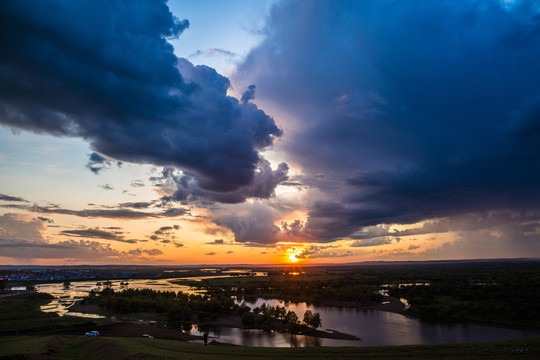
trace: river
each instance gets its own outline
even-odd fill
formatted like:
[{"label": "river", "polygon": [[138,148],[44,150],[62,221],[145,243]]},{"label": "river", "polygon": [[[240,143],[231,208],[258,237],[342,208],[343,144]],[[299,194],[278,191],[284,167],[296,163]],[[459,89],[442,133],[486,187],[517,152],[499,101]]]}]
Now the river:
[{"label": "river", "polygon": [[[252,308],[259,307],[264,303],[273,306],[279,305],[296,312],[301,320],[306,309],[320,313],[323,330],[330,329],[357,336],[362,340],[339,340],[261,331],[226,327],[214,328],[209,332],[210,340],[246,346],[286,347],[297,346],[379,346],[494,341],[539,336],[539,332],[484,326],[457,324],[427,323],[415,318],[400,314],[381,311],[350,308],[314,306],[303,303],[292,303],[274,299],[257,299],[246,304]],[[70,315],[88,317],[100,317],[92,314],[69,313],[69,306],[84,296],[91,290],[97,288],[96,281],[79,281],[71,283],[69,289],[65,289],[61,283],[36,285],[37,291],[51,293],[56,299],[43,307],[43,311],[57,312],[61,315]],[[179,279],[163,279],[157,280],[140,279],[127,281],[129,285],[121,285],[122,280],[112,280],[112,288],[119,291],[122,287],[135,288],[149,288],[154,290],[196,293],[196,290],[188,286],[175,284],[170,281]],[[194,326],[190,333],[196,335],[202,335]],[[215,276],[191,278],[189,280],[199,280]]]}]

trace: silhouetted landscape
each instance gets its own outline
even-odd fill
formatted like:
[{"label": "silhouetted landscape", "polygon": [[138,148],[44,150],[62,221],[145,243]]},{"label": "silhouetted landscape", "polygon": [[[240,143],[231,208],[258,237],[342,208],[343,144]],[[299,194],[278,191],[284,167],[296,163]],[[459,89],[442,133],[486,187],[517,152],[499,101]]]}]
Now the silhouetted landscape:
[{"label": "silhouetted landscape", "polygon": [[[250,348],[265,357],[348,358],[372,358],[376,351],[383,351],[388,358],[421,358],[427,354],[435,359],[445,353],[457,358],[465,357],[484,358],[505,354],[522,359],[534,359],[540,348],[540,260],[511,260],[354,264],[338,266],[167,267],[28,267],[24,268],[6,267],[2,268],[1,329],[1,358],[56,359],[98,356],[103,359],[152,357],[171,358],[187,353],[195,359],[210,358],[223,359],[252,356]],[[376,328],[356,324],[359,332],[351,333],[347,323],[339,323],[339,312],[352,316],[372,316],[386,313],[399,317],[381,326],[402,327],[405,332],[411,332],[415,326],[450,328],[449,338],[415,337],[396,331],[394,339],[387,331],[378,333]],[[468,339],[456,335],[463,326],[467,327]],[[52,272],[56,275],[46,280],[39,278]],[[97,331],[99,336],[84,336],[90,331]],[[185,291],[167,290],[181,286]],[[248,345],[239,351],[235,345]],[[381,343],[395,346],[380,348]],[[381,339],[373,340],[373,332]],[[403,322],[400,317],[416,323]],[[276,347],[294,348],[287,351]],[[314,350],[323,345],[324,351]],[[206,335],[208,347],[203,344]]]}]

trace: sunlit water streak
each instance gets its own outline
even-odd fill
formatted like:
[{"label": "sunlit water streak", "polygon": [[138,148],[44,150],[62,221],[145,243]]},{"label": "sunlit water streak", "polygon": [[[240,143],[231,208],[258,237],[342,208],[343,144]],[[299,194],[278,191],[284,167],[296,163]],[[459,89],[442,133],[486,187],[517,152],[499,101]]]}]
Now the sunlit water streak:
[{"label": "sunlit water streak", "polygon": [[[95,284],[99,282],[103,283],[105,281],[99,281],[93,280],[91,281],[77,281],[71,282],[70,286],[66,289],[62,283],[52,283],[38,284],[35,286],[37,291],[50,294],[56,298],[46,305],[41,306],[41,310],[45,312],[55,312],[62,316],[66,315],[90,318],[103,318],[103,316],[69,311],[69,307],[89,294],[91,290],[100,290],[106,287],[103,285],[99,286]],[[108,280],[112,283],[110,287],[116,291],[120,291],[127,288],[136,289],[150,289],[158,291],[172,291],[176,292],[180,291],[191,294],[199,293],[199,291],[186,285],[172,283],[171,281],[182,280],[199,281],[205,279],[219,277],[215,276],[163,279],[140,279],[128,280],[124,279],[116,280]],[[129,285],[121,285],[122,282],[127,282]]]}]

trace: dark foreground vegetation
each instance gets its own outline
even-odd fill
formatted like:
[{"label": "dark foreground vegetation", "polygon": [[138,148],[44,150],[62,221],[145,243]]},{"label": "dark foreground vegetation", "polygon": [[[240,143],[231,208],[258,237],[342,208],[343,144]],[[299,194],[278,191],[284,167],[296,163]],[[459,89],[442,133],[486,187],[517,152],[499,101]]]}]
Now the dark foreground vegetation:
[{"label": "dark foreground vegetation", "polygon": [[40,311],[40,306],[48,303],[53,299],[52,295],[40,293],[29,293],[15,296],[11,296],[0,298],[0,336],[13,335],[19,335],[37,331],[56,329],[77,326],[85,325],[89,323],[88,319],[72,317],[61,317],[54,313],[47,313]]},{"label": "dark foreground vegetation", "polygon": [[82,336],[64,335],[55,336],[27,336],[0,338],[0,359],[62,360],[66,359],[87,360],[104,359],[123,359],[130,360],[141,359],[226,360],[249,359],[330,359],[334,360],[349,359],[429,359],[434,360],[443,359],[462,360],[466,359],[489,360],[505,359],[526,360],[537,360],[540,352],[540,337],[509,341],[482,343],[435,345],[383,347],[362,347],[282,348],[256,348],[232,346],[223,346],[212,344],[208,346],[176,340],[150,339],[139,337],[104,337],[90,338]]},{"label": "dark foreground vegetation", "polygon": [[411,307],[403,312],[430,321],[470,323],[540,330],[540,260],[491,261],[406,263],[376,265],[364,265],[333,267],[294,268],[269,272],[267,277],[220,278],[208,279],[192,285],[205,289],[211,294],[234,295],[248,299],[258,297],[308,302],[313,304],[367,307],[381,300],[380,290],[387,290],[389,295],[407,300]]}]

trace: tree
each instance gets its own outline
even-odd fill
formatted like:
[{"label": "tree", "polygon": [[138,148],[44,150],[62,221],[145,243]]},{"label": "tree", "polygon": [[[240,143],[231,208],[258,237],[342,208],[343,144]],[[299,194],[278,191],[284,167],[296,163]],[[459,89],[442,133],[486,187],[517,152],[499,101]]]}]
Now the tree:
[{"label": "tree", "polygon": [[312,313],[310,309],[306,310],[304,314],[303,321],[306,325],[309,325],[311,323],[311,319],[313,314]]},{"label": "tree", "polygon": [[257,316],[252,312],[246,312],[242,315],[241,319],[242,323],[245,327],[251,327],[255,325]]},{"label": "tree", "polygon": [[316,329],[322,325],[321,319],[319,313],[312,313],[311,310],[307,310],[304,314],[303,322],[307,325],[315,329]]},{"label": "tree", "polygon": [[311,322],[310,326],[311,326],[315,329],[322,326],[321,318],[319,313],[315,313],[312,315]]},{"label": "tree", "polygon": [[298,328],[298,317],[296,313],[292,311],[288,311],[285,315],[284,320],[285,318],[286,326],[287,330],[293,334],[297,332]]}]

